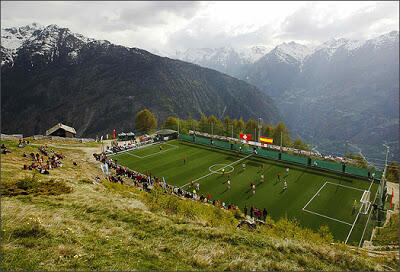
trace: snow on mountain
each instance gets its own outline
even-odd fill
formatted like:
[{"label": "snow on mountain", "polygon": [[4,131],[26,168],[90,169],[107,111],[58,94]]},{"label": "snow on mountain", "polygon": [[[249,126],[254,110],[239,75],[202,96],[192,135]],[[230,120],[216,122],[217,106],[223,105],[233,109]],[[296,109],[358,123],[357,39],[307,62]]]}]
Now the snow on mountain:
[{"label": "snow on mountain", "polygon": [[61,28],[54,24],[46,26],[47,27],[35,23],[29,25],[20,27],[2,28],[1,31],[1,43],[2,61],[1,65],[8,63],[13,67],[13,61],[18,55],[19,50],[26,47],[31,52],[32,56],[38,55],[47,56],[49,61],[53,61],[54,57],[59,55],[59,48],[60,44],[69,51],[67,53],[71,60],[75,60],[78,58],[80,49],[86,44],[93,43],[99,45],[107,46],[111,43],[107,41],[88,38],[80,34],[73,33],[67,28]]},{"label": "snow on mountain", "polygon": [[369,40],[365,43],[367,43],[376,47],[385,46],[383,45],[397,43],[399,42],[399,32],[397,31],[394,31],[387,33],[379,36],[379,37],[372,39]]},{"label": "snow on mountain", "polygon": [[244,62],[250,63],[254,63],[266,54],[268,53],[268,49],[264,46],[253,46],[253,47],[241,49],[238,49],[238,53],[240,57],[244,60]]},{"label": "snow on mountain", "polygon": [[293,42],[288,43],[284,43],[279,45],[275,48],[278,51],[288,55],[291,56],[297,60],[301,62],[302,61],[309,55],[313,53],[313,49],[301,44],[291,41]]},{"label": "snow on mountain", "polygon": [[36,23],[32,23],[32,24],[25,26],[17,28],[16,27],[6,28],[2,28],[1,31],[1,45],[5,48],[10,50],[13,51],[17,49],[22,46],[23,43],[27,40],[32,37],[33,33],[37,30],[41,30],[45,27]]}]

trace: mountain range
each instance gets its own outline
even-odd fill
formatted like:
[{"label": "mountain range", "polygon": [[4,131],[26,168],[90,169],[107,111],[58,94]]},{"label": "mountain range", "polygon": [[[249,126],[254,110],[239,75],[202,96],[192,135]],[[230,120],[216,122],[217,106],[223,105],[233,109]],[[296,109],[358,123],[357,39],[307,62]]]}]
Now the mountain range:
[{"label": "mountain range", "polygon": [[[252,62],[247,62],[232,48],[202,49],[203,54],[192,54],[197,49],[189,49],[179,58],[217,70],[248,81],[273,98],[293,134],[300,136],[310,144],[313,140],[313,145],[323,152],[341,155],[346,152],[346,142],[349,142],[347,151],[360,152],[369,157],[371,162],[383,166],[386,148],[381,145],[385,143],[390,145],[390,158],[398,160],[399,110],[399,31],[393,31],[372,39],[366,40],[333,39],[312,48],[295,42],[283,43]],[[229,54],[216,54],[216,52],[229,52]]]},{"label": "mountain range", "polygon": [[256,119],[261,116],[267,123],[276,123],[282,119],[280,114],[270,97],[245,81],[237,79],[225,74],[193,64],[152,54],[145,50],[115,45],[107,41],[91,39],[56,25],[42,26],[35,23],[22,27],[3,28],[1,32],[1,51],[2,55],[1,70],[1,111],[2,133],[21,133],[25,135],[42,134],[50,127],[60,122],[75,127],[78,137],[88,137],[110,133],[114,129],[127,131],[133,129],[135,116],[140,110],[147,108],[154,113],[160,124],[169,116],[187,118],[189,114],[198,120],[203,113],[207,116],[213,114],[218,117],[229,116],[233,118]]}]

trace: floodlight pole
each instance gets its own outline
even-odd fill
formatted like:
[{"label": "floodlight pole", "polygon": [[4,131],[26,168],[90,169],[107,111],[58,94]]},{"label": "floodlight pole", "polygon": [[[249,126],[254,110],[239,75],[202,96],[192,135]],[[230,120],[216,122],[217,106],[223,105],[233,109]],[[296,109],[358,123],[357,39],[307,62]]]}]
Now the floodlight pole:
[{"label": "floodlight pole", "polygon": [[259,121],[258,127],[259,129],[258,142],[260,142],[261,133],[262,123],[262,119],[260,116]]},{"label": "floodlight pole", "polygon": [[233,137],[233,123],[232,125],[232,139]]},{"label": "floodlight pole", "polygon": [[282,142],[282,130],[281,132],[281,149],[283,145]]},{"label": "floodlight pole", "polygon": [[179,134],[179,118],[177,118],[178,123],[177,121],[178,125],[178,136]]},{"label": "floodlight pole", "polygon": [[385,168],[386,167],[387,169],[388,163],[387,165],[388,160],[389,148],[389,146],[385,144],[382,145],[385,146],[387,150],[386,151]]}]

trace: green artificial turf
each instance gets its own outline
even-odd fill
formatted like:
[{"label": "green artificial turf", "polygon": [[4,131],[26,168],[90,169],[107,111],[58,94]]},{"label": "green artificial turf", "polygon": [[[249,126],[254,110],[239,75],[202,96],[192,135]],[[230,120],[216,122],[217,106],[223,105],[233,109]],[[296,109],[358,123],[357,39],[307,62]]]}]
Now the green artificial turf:
[{"label": "green artificial turf", "polygon": [[[113,159],[117,159],[119,164],[142,173],[148,172],[159,178],[165,177],[166,183],[176,186],[180,186],[189,191],[196,189],[191,187],[190,180],[200,184],[200,190],[197,194],[210,195],[210,199],[236,205],[243,209],[246,204],[249,210],[251,205],[259,209],[266,208],[270,216],[276,220],[282,217],[295,218],[303,226],[317,230],[323,225],[327,225],[336,240],[345,240],[353,224],[355,225],[350,237],[349,241],[355,243],[359,241],[362,235],[367,215],[360,215],[356,223],[354,223],[359,208],[353,209],[354,200],[359,201],[364,190],[368,189],[370,182],[364,180],[304,167],[258,157],[246,153],[237,155],[232,151],[181,141],[176,140],[166,143],[162,143],[112,156]],[[371,200],[375,195],[378,184],[373,184],[371,191]],[[255,195],[250,188],[250,184],[252,180],[256,186]],[[230,171],[231,189],[227,186],[228,173]],[[287,181],[287,189],[283,190],[284,179]],[[286,167],[290,168],[289,175],[286,174]],[[246,170],[242,168],[242,163],[246,163]],[[225,168],[225,174],[221,174],[221,168]],[[259,179],[263,173],[264,183]],[[280,180],[276,177],[279,172],[281,176]],[[264,170],[260,167],[263,162]],[[186,164],[183,162],[186,156]],[[304,206],[307,211],[303,210]]]}]

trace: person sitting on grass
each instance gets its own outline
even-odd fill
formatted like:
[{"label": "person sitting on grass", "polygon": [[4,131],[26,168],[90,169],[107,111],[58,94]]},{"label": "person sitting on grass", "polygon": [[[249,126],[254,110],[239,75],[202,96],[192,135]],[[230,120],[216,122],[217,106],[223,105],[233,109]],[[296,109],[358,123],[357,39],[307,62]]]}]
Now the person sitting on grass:
[{"label": "person sitting on grass", "polygon": [[2,152],[2,154],[6,154],[11,153],[7,148],[8,147],[5,147]]},{"label": "person sitting on grass", "polygon": [[1,149],[5,149],[6,147],[4,144],[4,142],[1,146]]}]

